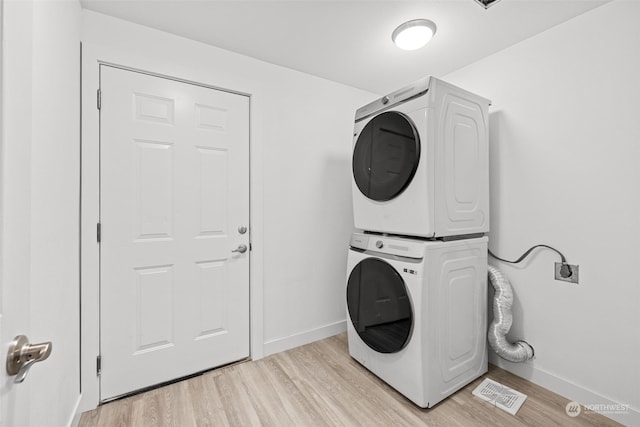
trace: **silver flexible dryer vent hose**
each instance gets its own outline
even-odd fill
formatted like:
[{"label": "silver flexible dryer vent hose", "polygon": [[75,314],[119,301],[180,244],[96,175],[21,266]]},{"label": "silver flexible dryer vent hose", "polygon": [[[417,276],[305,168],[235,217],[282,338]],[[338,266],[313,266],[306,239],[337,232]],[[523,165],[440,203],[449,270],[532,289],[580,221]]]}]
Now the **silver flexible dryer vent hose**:
[{"label": "silver flexible dryer vent hose", "polygon": [[534,357],[534,348],[524,341],[518,341],[511,343],[507,341],[506,336],[510,329],[512,324],[512,316],[511,307],[513,303],[513,294],[511,286],[507,278],[503,276],[499,270],[492,266],[488,266],[488,274],[489,280],[495,291],[493,303],[493,320],[489,328],[488,335],[489,342],[494,351],[501,357],[512,362],[523,362]]}]

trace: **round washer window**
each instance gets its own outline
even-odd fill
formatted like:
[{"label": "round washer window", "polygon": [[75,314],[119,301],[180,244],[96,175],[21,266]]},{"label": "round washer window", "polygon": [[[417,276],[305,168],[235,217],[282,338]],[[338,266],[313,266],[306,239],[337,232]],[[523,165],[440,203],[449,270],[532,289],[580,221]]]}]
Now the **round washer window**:
[{"label": "round washer window", "polygon": [[375,117],[364,127],[355,144],[352,161],[353,174],[356,185],[365,196],[375,201],[388,201],[400,194],[410,183],[417,169],[420,155],[420,144],[419,135],[409,118],[398,112],[385,112]]},{"label": "round washer window", "polygon": [[407,343],[411,334],[413,318],[410,300],[404,281],[400,275],[393,267],[383,260],[375,258],[367,258],[356,265],[348,278],[347,291],[347,303],[350,319],[357,333],[366,344],[377,352],[386,353],[392,353],[400,351]]}]

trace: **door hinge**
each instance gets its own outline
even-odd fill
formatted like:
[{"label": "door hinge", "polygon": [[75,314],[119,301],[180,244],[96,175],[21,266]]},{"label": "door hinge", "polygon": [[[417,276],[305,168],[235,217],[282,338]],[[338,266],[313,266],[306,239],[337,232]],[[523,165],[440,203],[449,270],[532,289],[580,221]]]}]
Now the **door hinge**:
[{"label": "door hinge", "polygon": [[96,364],[97,376],[101,376],[101,355],[98,355],[96,360]]},{"label": "door hinge", "polygon": [[101,243],[101,223],[97,223],[97,242]]},{"label": "door hinge", "polygon": [[101,91],[99,88],[97,91],[97,109],[100,110],[101,110]]}]

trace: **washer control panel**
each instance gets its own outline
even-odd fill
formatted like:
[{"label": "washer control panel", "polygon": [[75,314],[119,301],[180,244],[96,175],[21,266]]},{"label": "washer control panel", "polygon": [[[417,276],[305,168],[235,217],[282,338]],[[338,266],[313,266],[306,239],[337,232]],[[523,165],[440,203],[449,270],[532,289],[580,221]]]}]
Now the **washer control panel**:
[{"label": "washer control panel", "polygon": [[353,248],[403,257],[420,259],[424,257],[425,248],[428,243],[420,240],[416,240],[392,236],[373,235],[361,233],[353,233],[351,238],[350,245]]}]

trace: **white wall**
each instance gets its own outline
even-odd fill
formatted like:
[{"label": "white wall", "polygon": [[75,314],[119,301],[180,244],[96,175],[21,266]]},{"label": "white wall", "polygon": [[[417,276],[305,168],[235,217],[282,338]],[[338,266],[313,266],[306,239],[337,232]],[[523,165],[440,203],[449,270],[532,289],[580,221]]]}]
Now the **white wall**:
[{"label": "white wall", "polygon": [[572,264],[580,264],[580,284],[574,285],[553,280],[553,262],[559,259],[553,252],[541,251],[520,267],[494,262],[511,280],[515,294],[513,338],[524,338],[535,347],[536,358],[529,363],[519,365],[501,361],[501,366],[584,404],[615,402],[632,406],[626,415],[607,414],[629,425],[639,425],[640,395],[640,315],[640,288],[636,268],[639,262],[640,214],[640,107],[640,25],[640,2],[618,1],[603,6],[444,77],[448,80],[493,100],[490,117],[491,217],[490,249],[503,258],[514,259],[535,243],[547,243],[561,250]]},{"label": "white wall", "polygon": [[[3,346],[18,334],[27,334],[32,343],[52,341],[53,351],[47,360],[34,366],[23,384],[13,384],[11,377],[2,383],[3,412],[2,421],[9,425],[68,425],[73,419],[80,395],[79,264],[79,206],[80,92],[79,31],[80,5],[77,0],[51,1],[5,1],[3,37],[2,162],[2,204],[3,319],[11,322],[11,335],[2,337]],[[6,347],[3,347],[2,360],[6,357]]]},{"label": "white wall", "polygon": [[[260,310],[264,321],[257,323],[262,330],[253,332],[263,337],[260,343],[267,354],[345,330],[344,282],[346,271],[346,252],[352,225],[349,176],[351,137],[355,109],[372,99],[375,95],[332,82],[93,12],[82,11],[82,43],[98,46],[97,50],[122,52],[143,60],[152,71],[251,94],[252,206],[252,263],[253,283],[262,287],[264,303]],[[261,357],[262,350],[254,344],[252,355]],[[255,269],[256,262],[263,265]]]}]

